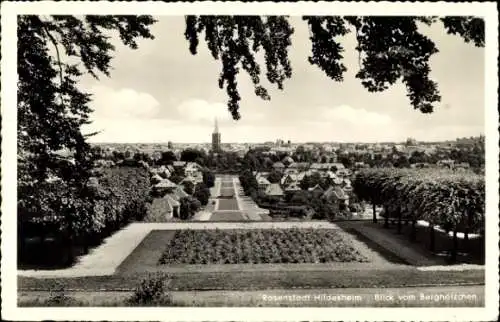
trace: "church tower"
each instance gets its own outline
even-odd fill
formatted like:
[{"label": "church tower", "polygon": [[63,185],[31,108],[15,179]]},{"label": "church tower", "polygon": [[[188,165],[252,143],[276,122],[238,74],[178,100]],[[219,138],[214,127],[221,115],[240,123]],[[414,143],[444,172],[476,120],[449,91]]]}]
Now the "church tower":
[{"label": "church tower", "polygon": [[221,142],[221,135],[219,132],[217,119],[215,119],[215,124],[214,131],[212,134],[212,151],[215,152],[220,152],[221,150],[221,146],[220,148]]}]

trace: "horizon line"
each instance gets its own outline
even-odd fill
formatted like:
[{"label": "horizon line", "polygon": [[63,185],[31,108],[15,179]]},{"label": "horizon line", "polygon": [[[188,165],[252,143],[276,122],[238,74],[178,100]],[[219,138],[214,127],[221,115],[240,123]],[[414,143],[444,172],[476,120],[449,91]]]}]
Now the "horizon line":
[{"label": "horizon line", "polygon": [[[292,141],[289,143],[293,145],[300,144],[322,143],[325,144],[372,144],[395,143],[404,143],[408,139],[414,139],[418,143],[437,143],[453,141],[460,139],[479,138],[485,134],[482,134],[477,136],[459,137],[451,138],[447,139],[433,140],[420,140],[413,138],[408,138],[403,140],[363,141],[296,141]],[[90,144],[168,144],[169,142],[175,145],[192,144],[211,144],[211,141],[185,142],[176,142],[166,140],[168,141],[150,142],[127,142],[105,141],[87,142]],[[261,141],[241,141],[225,142],[221,142],[221,144],[263,144],[273,142],[275,144],[276,140],[263,140]],[[288,143],[286,141],[282,143],[285,145]]]}]

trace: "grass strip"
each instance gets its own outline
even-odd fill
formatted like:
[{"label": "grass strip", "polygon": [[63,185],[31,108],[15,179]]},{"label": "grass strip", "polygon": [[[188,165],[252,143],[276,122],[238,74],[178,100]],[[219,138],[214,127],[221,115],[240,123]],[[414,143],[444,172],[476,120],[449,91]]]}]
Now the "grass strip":
[{"label": "grass strip", "polygon": [[[422,271],[412,268],[405,269],[377,270],[320,271],[309,271],[305,273],[301,271],[243,272],[214,272],[178,273],[172,274],[171,290],[185,291],[196,290],[251,290],[284,289],[333,288],[377,288],[446,285],[484,285],[484,270],[452,271]],[[68,278],[51,278],[43,279],[24,277],[18,277],[18,286],[19,290],[46,291],[62,286],[68,290],[105,290],[109,291],[118,290],[133,290],[145,276],[145,274],[135,274],[131,275],[122,275]]]}]

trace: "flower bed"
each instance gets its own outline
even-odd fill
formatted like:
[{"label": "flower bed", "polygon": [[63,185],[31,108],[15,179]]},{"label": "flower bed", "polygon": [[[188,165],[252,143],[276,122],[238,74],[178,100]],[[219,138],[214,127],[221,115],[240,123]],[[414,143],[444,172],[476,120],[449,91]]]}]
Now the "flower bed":
[{"label": "flower bed", "polygon": [[163,254],[159,261],[159,265],[172,264],[258,264],[271,263],[319,263],[342,262],[367,262],[368,260],[357,251],[350,242],[333,230],[329,229],[293,229],[233,230],[207,230],[201,231],[187,230],[177,231],[174,237]]}]

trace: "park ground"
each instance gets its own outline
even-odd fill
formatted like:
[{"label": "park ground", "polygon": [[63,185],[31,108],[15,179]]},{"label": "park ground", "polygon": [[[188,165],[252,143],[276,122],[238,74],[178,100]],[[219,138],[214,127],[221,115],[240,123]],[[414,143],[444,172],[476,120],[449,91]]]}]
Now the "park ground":
[{"label": "park ground", "polygon": [[[24,306],[43,306],[44,300],[54,295],[54,290],[63,291],[79,301],[80,305],[122,306],[124,300],[149,273],[168,273],[171,279],[170,288],[174,305],[219,306],[478,306],[484,305],[484,266],[472,264],[448,265],[441,257],[431,256],[412,243],[367,221],[356,221],[333,223],[324,221],[282,222],[269,221],[264,211],[242,195],[238,180],[235,176],[222,176],[216,178],[215,186],[211,189],[211,206],[203,216],[192,222],[148,223],[133,223],[106,239],[104,243],[91,251],[70,268],[55,270],[18,270],[18,304]],[[273,230],[290,228],[303,229],[326,229],[348,241],[368,262],[305,263],[297,264],[201,264],[196,265],[184,264],[158,265],[159,261],[178,230]],[[361,297],[354,300],[336,300],[341,296],[356,295]]]}]

